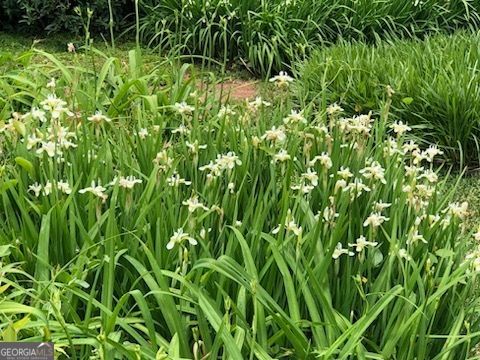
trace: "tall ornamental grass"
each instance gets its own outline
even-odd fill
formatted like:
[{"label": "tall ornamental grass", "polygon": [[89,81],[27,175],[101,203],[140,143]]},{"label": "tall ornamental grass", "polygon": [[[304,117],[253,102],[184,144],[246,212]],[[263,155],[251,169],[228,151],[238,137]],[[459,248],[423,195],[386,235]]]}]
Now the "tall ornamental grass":
[{"label": "tall ornamental grass", "polygon": [[298,69],[303,80],[300,89],[304,98],[317,99],[321,93],[330,101],[338,101],[350,111],[366,113],[382,104],[385,87],[390,84],[395,91],[392,106],[395,118],[413,125],[417,128],[416,135],[424,142],[438,143],[443,149],[447,158],[460,169],[465,164],[475,167],[479,163],[480,106],[477,100],[480,96],[480,80],[478,60],[480,56],[480,33],[460,33],[449,36],[434,36],[421,41],[406,41],[380,42],[371,46],[359,43],[343,43],[333,47],[316,51],[310,60],[303,63]]},{"label": "tall ornamental grass", "polygon": [[479,337],[476,275],[480,269],[479,233],[462,225],[469,205],[449,202],[452,191],[439,177],[433,163],[441,152],[435,145],[423,149],[405,138],[410,126],[390,120],[391,89],[386,93],[378,113],[352,116],[335,103],[321,108],[308,104],[300,108],[289,92],[295,81],[285,73],[272,78],[278,97],[274,100],[256,98],[244,104],[223,104],[183,82],[189,67],[171,70],[178,80],[156,86],[154,72],[145,72],[139,52],[131,52],[128,65],[109,58],[99,73],[68,67],[47,53],[36,54],[50,59],[47,64],[21,70],[12,80],[19,81],[27,70],[38,87],[34,98],[7,99],[9,106],[17,108],[2,125],[0,199],[0,330],[3,340],[54,341],[59,356],[81,359],[335,359],[468,359]]},{"label": "tall ornamental grass", "polygon": [[254,73],[266,76],[272,73],[283,69],[294,60],[302,59],[316,47],[335,43],[340,39],[371,42],[379,38],[406,37],[404,38],[423,37],[427,34],[442,32],[448,33],[461,28],[474,28],[480,26],[480,3],[472,0],[359,0],[331,0],[325,1],[301,0],[168,0],[164,1],[144,0],[140,2],[142,13],[140,24],[143,39],[149,44],[158,46],[161,51],[169,50],[197,57],[217,58],[225,62],[237,61],[248,68]]}]

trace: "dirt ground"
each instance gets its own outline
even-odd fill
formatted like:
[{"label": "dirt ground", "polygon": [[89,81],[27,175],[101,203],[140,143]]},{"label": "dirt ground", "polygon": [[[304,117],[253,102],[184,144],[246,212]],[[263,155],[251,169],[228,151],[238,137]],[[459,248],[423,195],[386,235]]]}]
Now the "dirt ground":
[{"label": "dirt ground", "polygon": [[[228,100],[236,102],[247,100],[252,100],[259,95],[259,81],[251,80],[232,79],[230,80],[226,80],[224,81],[209,87],[209,93],[215,93],[216,96],[221,97],[222,101]],[[203,84],[197,84],[198,88],[204,90],[206,86]]]}]

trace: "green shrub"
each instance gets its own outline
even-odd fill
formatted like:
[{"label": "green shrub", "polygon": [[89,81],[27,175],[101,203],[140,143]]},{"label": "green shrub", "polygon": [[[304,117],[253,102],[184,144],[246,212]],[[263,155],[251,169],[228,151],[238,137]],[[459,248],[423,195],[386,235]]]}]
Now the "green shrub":
[{"label": "green shrub", "polygon": [[[81,0],[8,0],[1,5],[3,13],[0,19],[5,28],[17,31],[19,28],[30,33],[46,32],[47,33],[55,33],[66,32],[72,34],[79,34],[83,33],[82,21],[80,17],[73,9],[78,6],[83,9],[84,14],[87,8],[93,9],[92,30],[98,32],[103,32],[108,29],[110,18],[109,13],[108,0],[91,1]],[[128,23],[124,18],[130,15],[130,21],[134,19],[131,15],[133,9],[132,0],[117,0],[111,2],[112,6],[114,24],[116,29],[126,28]]]},{"label": "green shrub", "polygon": [[[326,91],[327,100],[340,102],[353,111],[367,112],[378,107],[382,100],[385,87],[390,84],[396,92],[392,105],[396,117],[412,125],[418,125],[416,134],[423,140],[441,144],[448,158],[458,166],[462,159],[473,166],[479,159],[477,140],[480,134],[480,105],[477,100],[480,96],[480,74],[478,70],[478,60],[480,56],[480,34],[460,33],[455,35],[429,37],[423,41],[402,41],[380,42],[373,46],[357,43],[344,43],[317,51],[299,69],[303,80],[302,95],[311,99]],[[324,85],[323,78],[329,79]]]},{"label": "green shrub", "polygon": [[315,109],[309,104],[301,108],[292,101],[288,86],[292,79],[284,75],[272,79],[278,85],[274,105],[258,99],[246,105],[223,104],[198,92],[188,66],[165,71],[163,65],[146,72],[138,52],[130,52],[128,65],[100,53],[104,60],[100,69],[66,66],[48,53],[36,53],[49,61],[8,70],[10,77],[0,79],[24,90],[8,101],[14,113],[2,126],[2,176],[0,182],[0,331],[4,340],[54,341],[57,349],[74,358],[132,359],[199,358],[266,359],[290,358],[299,359],[465,359],[479,340],[477,282],[480,255],[470,242],[473,231],[462,226],[467,204],[449,203],[453,186],[438,180],[433,161],[439,150],[433,147],[423,150],[405,140],[406,127],[389,121],[390,98],[385,95],[379,116],[342,117],[341,109],[334,106]]},{"label": "green shrub", "polygon": [[16,0],[4,0],[0,6],[0,29],[2,30],[6,29],[10,27],[12,23],[12,19],[20,17],[19,12],[18,5]]},{"label": "green shrub", "polygon": [[269,0],[265,1],[251,0],[169,0],[163,1],[145,0],[141,2],[144,15],[141,21],[142,35],[147,42],[168,48],[175,47],[182,53],[218,58],[229,61],[242,60],[254,73],[266,75],[281,70],[295,59],[302,58],[317,46],[334,43],[340,39],[359,40],[370,42],[379,37],[421,37],[433,32],[450,32],[459,28],[479,26],[480,5],[477,1],[455,0],[429,0],[423,1],[401,0],[330,0],[326,1],[306,0]]}]

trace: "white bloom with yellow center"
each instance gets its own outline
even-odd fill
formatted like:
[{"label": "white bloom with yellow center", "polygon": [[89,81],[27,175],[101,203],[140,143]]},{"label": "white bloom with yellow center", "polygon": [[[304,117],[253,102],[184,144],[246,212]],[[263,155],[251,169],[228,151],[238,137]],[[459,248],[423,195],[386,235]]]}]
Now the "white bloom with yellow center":
[{"label": "white bloom with yellow center", "polygon": [[68,127],[56,126],[52,127],[48,127],[48,129],[47,129],[50,134],[48,137],[49,140],[63,140],[77,137],[75,133],[69,131]]},{"label": "white bloom with yellow center", "polygon": [[65,101],[59,98],[54,94],[49,94],[46,99],[41,102],[40,105],[42,105],[43,109],[48,111],[51,112],[56,109],[65,107],[67,104]]},{"label": "white bloom with yellow center", "polygon": [[283,129],[284,128],[277,128],[274,126],[269,130],[267,130],[263,136],[261,138],[262,140],[266,140],[271,141],[275,143],[277,142],[280,143],[284,142],[286,139],[286,135]]},{"label": "white bloom with yellow center", "polygon": [[424,178],[431,183],[436,183],[438,180],[438,175],[434,172],[436,171],[431,170],[427,170],[422,174],[421,173],[420,178]]},{"label": "white bloom with yellow center", "polygon": [[412,140],[410,140],[410,141],[404,144],[403,145],[402,147],[404,152],[406,153],[408,152],[412,152],[419,149],[418,145]]},{"label": "white bloom with yellow center", "polygon": [[385,222],[389,220],[389,219],[377,212],[375,212],[371,214],[370,215],[364,222],[363,225],[365,227],[371,226],[372,228],[376,228],[380,226]]},{"label": "white bloom with yellow center", "polygon": [[171,168],[173,164],[173,159],[169,157],[167,151],[165,150],[161,150],[163,151],[158,152],[155,159],[153,161],[155,164],[159,166],[161,170],[167,170]]},{"label": "white bloom with yellow center", "polygon": [[144,140],[149,134],[148,130],[146,128],[142,128],[138,131],[138,135],[140,139]]},{"label": "white bloom with yellow center", "polygon": [[423,236],[418,231],[417,229],[409,234],[409,236],[406,242],[408,245],[413,244],[419,241],[424,242],[422,243],[427,244],[428,243]]},{"label": "white bloom with yellow center", "polygon": [[408,177],[413,176],[411,177],[416,177],[419,173],[423,171],[424,168],[423,167],[413,166],[406,166],[404,167],[405,171],[405,175]]},{"label": "white bloom with yellow center", "polygon": [[424,151],[423,150],[423,154],[428,162],[432,162],[435,156],[444,154],[443,153],[443,151],[441,151],[436,145],[432,145]]},{"label": "white bloom with yellow center", "polygon": [[[302,227],[297,225],[293,217],[290,209],[289,209],[286,216],[285,223],[285,228],[287,232],[291,232],[295,234],[296,236],[300,236],[302,233]],[[281,227],[281,223],[276,228],[272,230],[272,234],[275,234],[279,233]]]},{"label": "white bloom with yellow center", "polygon": [[169,250],[173,249],[176,245],[181,245],[183,242],[188,241],[190,245],[196,245],[198,244],[197,240],[196,240],[187,233],[183,232],[183,228],[179,228],[178,230],[174,232],[174,234],[170,237],[170,241],[167,243],[166,248]]},{"label": "white bloom with yellow center", "polygon": [[342,179],[346,180],[354,176],[353,174],[347,166],[346,168],[342,166],[341,165],[340,170],[337,171],[337,175],[341,177]]},{"label": "white bloom with yellow center", "polygon": [[303,112],[301,110],[300,112],[296,110],[291,110],[291,113],[283,120],[284,124],[296,124],[301,123],[306,124],[307,122],[306,118],[303,116]]},{"label": "white bloom with yellow center", "polygon": [[36,182],[35,183],[31,185],[28,187],[28,191],[32,191],[34,193],[35,197],[38,197],[40,194],[42,189],[42,185],[41,185]]},{"label": "white bloom with yellow center", "polygon": [[318,184],[318,176],[317,172],[311,170],[311,168],[307,168],[307,172],[302,174],[302,177],[310,182],[312,186],[317,186]]},{"label": "white bloom with yellow center", "polygon": [[100,185],[100,181],[97,186],[94,180],[92,180],[91,185],[90,187],[87,187],[80,190],[79,191],[80,194],[91,193],[96,196],[100,198],[104,203],[108,197],[109,196],[105,193],[106,189],[106,188]]},{"label": "white bloom with yellow center", "polygon": [[307,184],[304,182],[301,183],[296,185],[295,184],[290,187],[292,190],[297,191],[298,191],[303,194],[307,194],[311,192],[315,187],[309,184]]},{"label": "white bloom with yellow center", "polygon": [[204,203],[199,202],[198,197],[197,195],[193,196],[189,199],[185,201],[182,202],[183,205],[188,206],[188,210],[190,213],[194,213],[197,209],[201,209],[207,211],[210,209],[203,204]]},{"label": "white bloom with yellow center", "polygon": [[334,189],[334,193],[336,193],[340,190],[345,189],[347,186],[347,181],[343,179],[340,179],[336,181]]},{"label": "white bloom with yellow center", "polygon": [[334,115],[340,113],[344,111],[345,110],[336,103],[333,103],[327,107],[327,114],[332,115]]},{"label": "white bloom with yellow center", "polygon": [[229,116],[233,116],[237,113],[228,105],[222,105],[218,113],[218,117],[221,118],[223,118]]},{"label": "white bloom with yellow center", "polygon": [[410,127],[406,124],[405,124],[401,121],[397,121],[399,122],[395,122],[389,127],[399,136],[409,131],[411,131],[411,127]]},{"label": "white bloom with yellow center", "polygon": [[205,144],[199,144],[198,140],[196,140],[192,143],[191,143],[188,141],[185,143],[191,154],[196,154],[201,150],[207,149],[207,145]]},{"label": "white bloom with yellow center", "polygon": [[78,145],[68,140],[64,139],[58,141],[58,146],[65,149],[76,148],[77,146]]},{"label": "white bloom with yellow center", "polygon": [[43,109],[48,111],[53,119],[57,119],[63,114],[65,114],[69,116],[73,116],[74,115],[71,111],[66,108],[67,104],[63,99],[57,98],[55,94],[50,94],[52,95],[48,95],[47,99],[46,99],[40,103]]},{"label": "white bloom with yellow center", "polygon": [[318,155],[313,158],[309,163],[309,166],[314,166],[317,161],[322,165],[322,167],[326,168],[327,170],[331,168],[333,165],[332,161],[329,155],[325,152],[324,152],[320,155]]},{"label": "white bloom with yellow center", "polygon": [[371,124],[373,121],[371,118],[371,112],[367,115],[363,114],[362,115],[354,116],[353,118],[345,119],[340,119],[339,124],[341,130],[350,133],[362,135],[369,135],[372,127]]},{"label": "white bloom with yellow center", "polygon": [[273,159],[273,163],[282,162],[283,162],[287,161],[291,159],[291,157],[285,149],[281,149],[277,154],[274,154]]},{"label": "white bloom with yellow center", "polygon": [[355,247],[356,248],[356,252],[360,253],[361,252],[367,247],[374,247],[378,245],[378,242],[373,242],[367,241],[365,237],[362,234],[356,241],[356,243],[352,244],[347,244],[351,247]]},{"label": "white bloom with yellow center", "polygon": [[412,260],[412,257],[409,255],[407,250],[403,248],[401,249],[399,249],[398,253],[399,257],[404,259],[408,261]]},{"label": "white bloom with yellow center", "polygon": [[175,111],[182,115],[188,115],[192,114],[195,109],[193,106],[189,105],[185,102],[183,102],[177,103],[179,102],[175,103],[173,107]]},{"label": "white bloom with yellow center", "polygon": [[68,182],[64,181],[58,181],[57,184],[57,189],[65,194],[71,194],[72,190]]},{"label": "white bloom with yellow center", "polygon": [[339,217],[339,213],[336,213],[336,212],[333,206],[326,206],[324,210],[322,216],[323,214],[323,220],[326,222],[331,223],[335,221],[335,219]]},{"label": "white bloom with yellow center", "polygon": [[53,184],[49,181],[47,181],[45,185],[43,187],[43,192],[45,196],[46,194],[46,196],[52,193],[53,188]]},{"label": "white bloom with yellow center", "polygon": [[51,113],[51,115],[52,119],[56,119],[55,120],[60,118],[62,114],[65,114],[70,117],[74,116],[73,112],[64,107],[56,107]]},{"label": "white bloom with yellow center", "polygon": [[200,171],[207,171],[209,172],[207,175],[208,178],[220,176],[221,174],[221,169],[217,162],[210,161],[209,163],[200,167],[199,168]]},{"label": "white bloom with yellow center", "polygon": [[187,135],[191,133],[190,129],[183,124],[181,124],[176,128],[171,131],[173,135],[177,133],[181,135]]},{"label": "white bloom with yellow center", "polygon": [[413,163],[414,165],[418,165],[421,164],[422,161],[426,159],[426,154],[418,149],[412,151]]},{"label": "white bloom with yellow center", "polygon": [[380,201],[374,203],[373,206],[373,207],[376,212],[380,212],[380,213],[391,206],[393,204],[389,203],[384,203],[384,202],[380,200]]},{"label": "white bloom with yellow center", "polygon": [[55,78],[51,78],[49,82],[46,85],[46,87],[51,89],[55,89],[56,85],[56,80]]},{"label": "white bloom with yellow center", "polygon": [[225,169],[232,170],[235,166],[239,166],[242,165],[242,161],[239,158],[235,153],[230,151],[226,154],[220,155],[222,156],[217,157],[217,163],[220,167],[221,169]]},{"label": "white bloom with yellow center", "polygon": [[359,173],[363,175],[366,179],[370,179],[379,180],[381,183],[386,184],[385,175],[385,171],[381,165],[377,162],[375,161],[369,166],[365,167],[365,168],[360,170]]},{"label": "white bloom with yellow center", "polygon": [[262,140],[257,136],[252,136],[252,144],[254,148],[258,148]]},{"label": "white bloom with yellow center", "polygon": [[56,155],[61,155],[62,153],[56,143],[51,141],[45,142],[41,141],[41,147],[36,150],[36,153],[40,155],[44,153],[45,152],[49,157],[53,157]]},{"label": "white bloom with yellow center", "polygon": [[29,117],[33,118],[31,119],[42,121],[40,122],[45,123],[47,120],[45,111],[41,110],[40,109],[36,107],[32,107],[31,111],[28,113],[22,116],[23,119]]},{"label": "white bloom with yellow center", "polygon": [[419,184],[415,186],[415,190],[416,189],[418,196],[420,196],[422,198],[428,199],[432,197],[435,191],[435,189],[430,186],[422,184]]},{"label": "white bloom with yellow center", "polygon": [[450,203],[447,210],[449,213],[455,217],[462,219],[466,218],[468,214],[468,202],[464,202],[460,203],[458,202],[454,202],[456,203]]},{"label": "white bloom with yellow center", "polygon": [[324,135],[328,137],[330,136],[328,128],[324,125],[317,125],[312,128],[317,131],[322,135]]},{"label": "white bloom with yellow center", "polygon": [[473,234],[473,236],[476,241],[480,241],[480,227],[479,227],[476,233]]},{"label": "white bloom with yellow center", "polygon": [[43,141],[41,137],[37,137],[36,134],[32,134],[34,135],[29,135],[27,138],[26,146],[27,150],[31,150],[32,148],[37,146],[37,145],[42,143],[42,141]]},{"label": "white bloom with yellow center", "polygon": [[169,186],[173,187],[177,187],[183,184],[187,186],[191,185],[191,181],[187,181],[186,179],[181,178],[179,174],[176,172],[174,172],[171,177],[167,178],[166,181]]},{"label": "white bloom with yellow center", "polygon": [[87,118],[87,120],[96,124],[99,124],[105,122],[111,122],[111,119],[108,117],[102,114],[103,113],[99,110],[95,112],[95,114]]},{"label": "white bloom with yellow center", "polygon": [[263,106],[264,107],[268,107],[272,105],[270,102],[264,101],[263,100],[260,96],[257,96],[254,101],[248,102],[248,107],[252,110],[257,110]]},{"label": "white bloom with yellow center", "polygon": [[350,192],[351,195],[351,199],[360,197],[364,192],[370,192],[371,190],[370,188],[363,183],[361,179],[357,178],[355,178],[353,182],[348,184],[344,189],[343,191]]},{"label": "white bloom with yellow center", "polygon": [[110,185],[114,185],[118,183],[119,187],[127,189],[133,189],[133,187],[137,184],[141,184],[143,181],[131,175],[126,177],[120,176],[120,178],[115,178],[110,184]]},{"label": "white bloom with yellow center", "polygon": [[335,261],[336,260],[342,255],[346,255],[353,256],[356,255],[348,249],[344,249],[341,243],[339,242],[333,252],[332,257]]},{"label": "white bloom with yellow center", "polygon": [[288,87],[290,83],[294,81],[294,79],[287,74],[289,73],[282,71],[280,71],[279,75],[277,75],[269,79],[269,81],[275,83],[276,86],[281,87]]}]

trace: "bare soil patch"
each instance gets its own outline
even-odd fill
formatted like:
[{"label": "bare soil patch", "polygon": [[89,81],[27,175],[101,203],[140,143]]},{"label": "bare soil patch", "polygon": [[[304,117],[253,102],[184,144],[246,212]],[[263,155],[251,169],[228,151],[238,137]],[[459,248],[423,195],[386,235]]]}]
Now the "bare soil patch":
[{"label": "bare soil patch", "polygon": [[[251,100],[258,96],[259,90],[259,86],[258,88],[259,81],[251,80],[231,79],[233,80],[226,80],[212,86],[208,86],[209,93],[213,94],[217,97],[223,101],[227,100],[234,101],[238,102],[239,101]],[[197,85],[200,90],[205,90],[207,87],[203,82]]]}]

